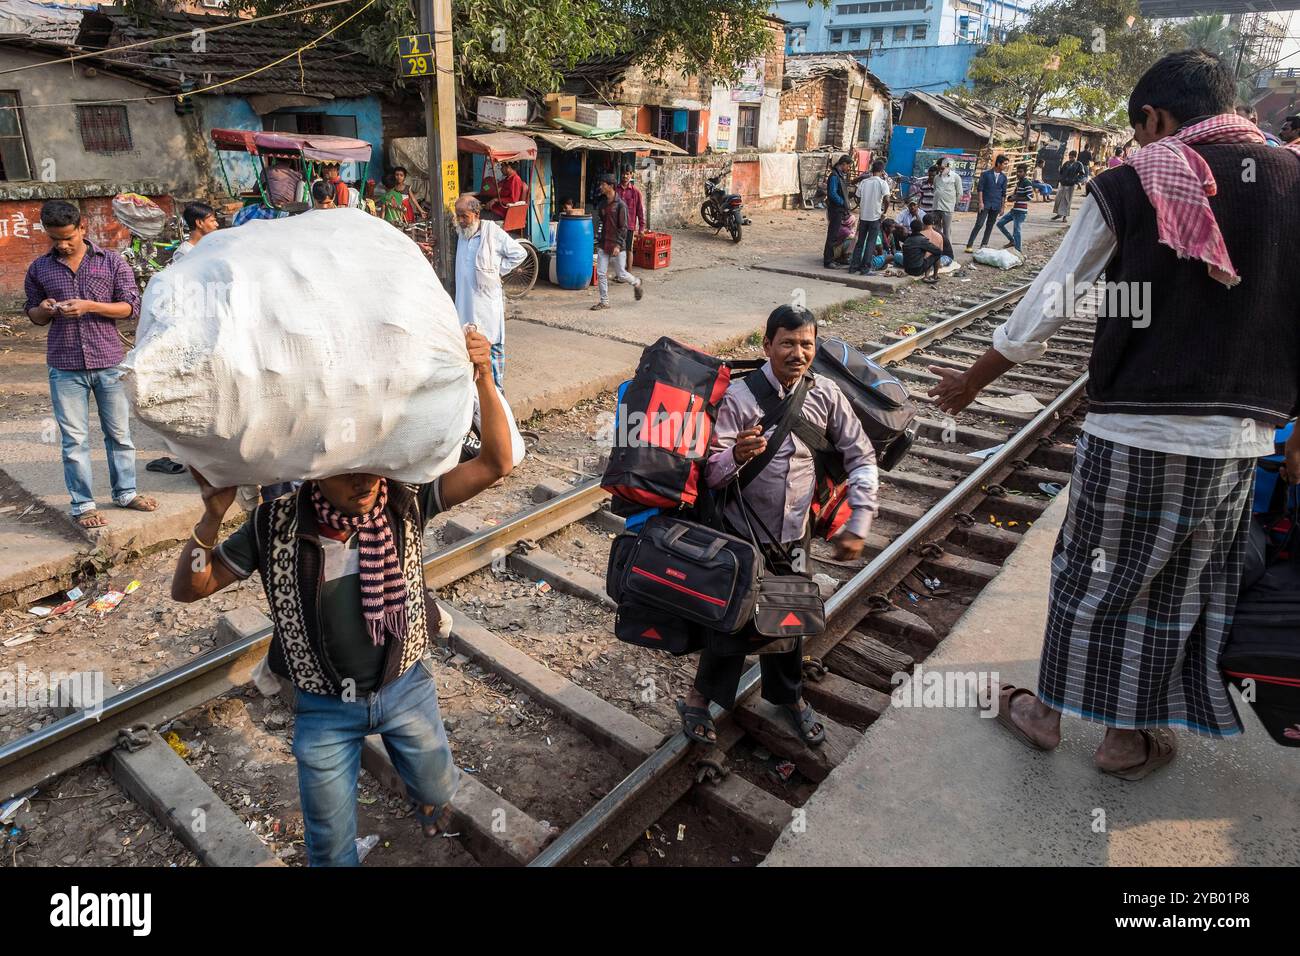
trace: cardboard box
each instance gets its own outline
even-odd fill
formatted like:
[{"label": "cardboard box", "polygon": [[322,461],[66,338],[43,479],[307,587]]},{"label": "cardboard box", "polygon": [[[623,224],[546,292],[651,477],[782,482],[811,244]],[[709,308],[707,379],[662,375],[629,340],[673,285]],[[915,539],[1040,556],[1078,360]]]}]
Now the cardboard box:
[{"label": "cardboard box", "polygon": [[550,93],[544,96],[544,106],[547,119],[562,119],[576,122],[576,96]]},{"label": "cardboard box", "polygon": [[622,112],[617,109],[586,103],[577,103],[576,118],[577,122],[583,123],[598,129],[619,129],[623,127]]},{"label": "cardboard box", "polygon": [[477,117],[479,121],[509,126],[527,126],[529,106],[526,99],[509,99],[490,96],[480,96],[477,105]]}]

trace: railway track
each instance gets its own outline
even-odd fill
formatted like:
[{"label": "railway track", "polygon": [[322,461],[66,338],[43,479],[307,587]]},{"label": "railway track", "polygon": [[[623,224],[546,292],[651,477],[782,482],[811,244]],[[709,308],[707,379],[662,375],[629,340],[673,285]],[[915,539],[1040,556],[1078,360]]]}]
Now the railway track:
[{"label": "railway track", "polygon": [[[837,582],[827,602],[828,632],[805,642],[805,694],[825,719],[828,740],[821,748],[806,749],[773,707],[757,698],[758,664],[746,670],[734,710],[713,709],[720,739],[711,747],[693,744],[679,731],[663,734],[662,701],[657,730],[644,710],[621,708],[540,661],[527,640],[491,630],[460,606],[442,604],[452,622],[444,653],[473,663],[543,706],[627,772],[560,833],[510,802],[509,782],[494,790],[468,774],[453,807],[464,847],[481,863],[550,866],[614,862],[687,794],[764,846],[774,841],[796,810],[780,783],[751,772],[729,772],[729,756],[743,740],[769,753],[788,781],[800,781],[795,802],[837,765],[865,729],[888,707],[895,676],[923,660],[1018,543],[1020,535],[1050,502],[1039,486],[1067,483],[1076,428],[1071,414],[1082,400],[1092,323],[1085,305],[1041,360],[1024,364],[987,391],[994,404],[973,406],[953,419],[938,413],[924,393],[935,379],[928,366],[967,366],[991,341],[992,329],[1029,288],[1025,283],[935,315],[913,335],[892,334],[868,346],[905,381],[921,408],[919,439],[897,470],[882,474],[880,515],[868,541],[864,561],[848,567],[814,546],[813,563]],[[236,623],[224,629],[218,648],[106,700],[100,713],[75,712],[0,748],[0,795],[23,792],[108,753],[121,769],[123,729],[157,727],[213,699],[245,689],[271,638],[270,627]],[[654,654],[615,643],[602,579],[547,549],[546,539],[580,522],[609,536],[620,527],[595,479],[565,488],[543,487],[536,505],[492,527],[455,516],[443,533],[450,543],[426,556],[425,578],[430,589],[443,588],[492,568],[514,579],[543,580],[572,599],[605,609],[604,646],[629,654]],[[255,836],[245,831],[245,856],[213,853],[146,780],[133,779],[129,768],[115,776],[206,863],[259,862]],[[400,792],[402,787],[381,745],[366,746],[362,764],[383,786]],[[1038,400],[1038,410],[997,401],[1026,393]]]}]

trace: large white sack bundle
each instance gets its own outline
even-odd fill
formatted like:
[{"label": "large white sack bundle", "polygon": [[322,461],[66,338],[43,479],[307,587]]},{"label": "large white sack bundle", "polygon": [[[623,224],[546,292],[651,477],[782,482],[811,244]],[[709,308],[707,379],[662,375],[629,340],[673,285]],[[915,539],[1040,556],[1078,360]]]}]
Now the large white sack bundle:
[{"label": "large white sack bundle", "polygon": [[983,246],[974,253],[973,258],[977,263],[1006,270],[1022,265],[1024,260],[1011,249],[991,249]]},{"label": "large white sack bundle", "polygon": [[154,276],[145,290],[136,345],[125,359],[127,391],[138,416],[160,434],[175,458],[195,467],[217,486],[272,483],[355,472],[375,473],[410,482],[428,482],[455,464],[473,412],[472,370],[454,305],[414,242],[383,220],[357,210],[331,208],[277,220],[257,220],[206,236],[188,256]]}]

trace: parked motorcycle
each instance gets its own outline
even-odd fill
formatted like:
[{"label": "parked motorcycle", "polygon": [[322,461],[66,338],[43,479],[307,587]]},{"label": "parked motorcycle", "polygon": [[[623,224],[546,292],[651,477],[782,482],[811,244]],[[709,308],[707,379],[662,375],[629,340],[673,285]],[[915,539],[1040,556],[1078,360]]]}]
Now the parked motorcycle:
[{"label": "parked motorcycle", "polygon": [[727,193],[720,184],[727,171],[722,171],[712,178],[706,180],[705,187],[706,199],[700,210],[701,216],[705,223],[715,229],[715,234],[723,228],[727,228],[733,242],[739,242],[742,237],[742,225],[750,225],[750,220],[742,215],[742,199],[740,195]]}]

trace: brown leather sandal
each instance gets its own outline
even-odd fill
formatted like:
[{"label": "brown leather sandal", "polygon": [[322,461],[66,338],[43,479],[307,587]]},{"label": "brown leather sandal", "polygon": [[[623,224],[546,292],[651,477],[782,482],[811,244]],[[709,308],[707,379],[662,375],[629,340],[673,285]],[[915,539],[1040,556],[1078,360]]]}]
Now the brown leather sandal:
[{"label": "brown leather sandal", "polygon": [[999,708],[996,717],[997,722],[1009,730],[1020,741],[1035,750],[1047,752],[1051,749],[1040,744],[1011,719],[1011,702],[1018,694],[1028,694],[1033,696],[1033,692],[1015,685],[1007,684],[999,686]]},{"label": "brown leather sandal", "polygon": [[1176,738],[1172,730],[1165,728],[1157,728],[1153,730],[1138,730],[1147,744],[1147,754],[1144,760],[1129,767],[1112,770],[1100,769],[1102,773],[1130,782],[1135,782],[1143,779],[1173,760],[1177,752]]}]

